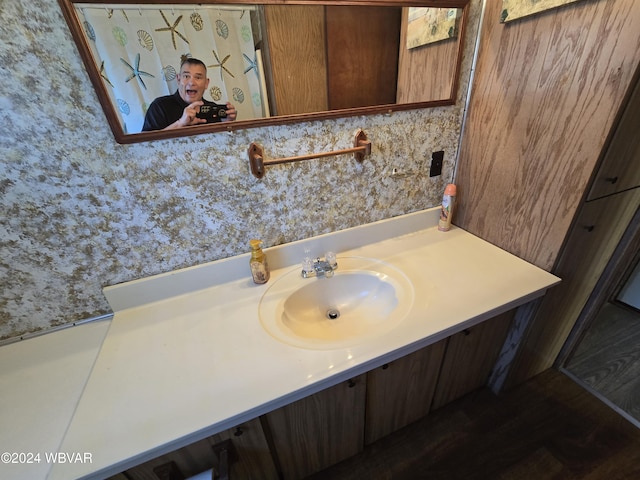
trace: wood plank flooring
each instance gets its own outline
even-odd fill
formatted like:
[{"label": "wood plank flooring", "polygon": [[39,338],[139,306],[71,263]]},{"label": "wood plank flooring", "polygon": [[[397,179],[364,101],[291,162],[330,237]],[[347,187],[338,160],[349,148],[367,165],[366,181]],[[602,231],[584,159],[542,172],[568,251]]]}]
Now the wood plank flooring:
[{"label": "wood plank flooring", "polygon": [[640,430],[560,372],[550,369],[510,391],[497,396],[484,389],[472,393],[430,414],[423,419],[370,445],[361,453],[313,476],[307,480],[360,480],[365,478],[379,480],[459,479],[504,480],[640,479]]},{"label": "wood plank flooring", "polygon": [[570,373],[634,418],[640,422],[640,314],[630,308],[607,302],[601,310],[579,345],[575,353],[565,367]]}]

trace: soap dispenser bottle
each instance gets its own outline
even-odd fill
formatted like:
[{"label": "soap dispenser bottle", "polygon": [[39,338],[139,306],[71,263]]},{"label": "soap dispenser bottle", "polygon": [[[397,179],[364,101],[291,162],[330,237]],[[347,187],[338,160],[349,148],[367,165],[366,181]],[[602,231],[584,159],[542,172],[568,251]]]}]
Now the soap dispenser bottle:
[{"label": "soap dispenser bottle", "polygon": [[264,284],[270,279],[270,272],[266,256],[261,248],[262,242],[261,240],[254,239],[250,240],[251,252],[250,265],[253,281],[257,284]]}]

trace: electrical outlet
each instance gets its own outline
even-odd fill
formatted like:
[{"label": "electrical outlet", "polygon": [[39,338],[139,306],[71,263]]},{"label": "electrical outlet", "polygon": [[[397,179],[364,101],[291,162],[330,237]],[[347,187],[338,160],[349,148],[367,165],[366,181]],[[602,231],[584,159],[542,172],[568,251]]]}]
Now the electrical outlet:
[{"label": "electrical outlet", "polygon": [[444,154],[444,151],[438,151],[432,153],[432,157],[429,176],[432,177],[441,175],[442,171]]}]

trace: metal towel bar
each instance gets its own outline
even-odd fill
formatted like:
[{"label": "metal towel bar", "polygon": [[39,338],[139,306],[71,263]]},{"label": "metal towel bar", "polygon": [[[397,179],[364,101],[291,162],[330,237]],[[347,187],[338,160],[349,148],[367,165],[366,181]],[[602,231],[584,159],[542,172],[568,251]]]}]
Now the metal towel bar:
[{"label": "metal towel bar", "polygon": [[346,149],[291,157],[287,157],[275,159],[264,159],[264,151],[262,147],[254,142],[250,145],[248,151],[251,171],[254,176],[260,179],[265,175],[265,166],[299,161],[317,158],[353,153],[355,158],[358,162],[362,162],[366,156],[371,154],[371,144],[363,130],[357,130],[354,140],[354,147]]}]

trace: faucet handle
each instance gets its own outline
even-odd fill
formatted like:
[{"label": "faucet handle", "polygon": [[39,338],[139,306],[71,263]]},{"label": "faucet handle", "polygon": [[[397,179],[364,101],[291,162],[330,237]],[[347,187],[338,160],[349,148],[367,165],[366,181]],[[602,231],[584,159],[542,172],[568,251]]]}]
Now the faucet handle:
[{"label": "faucet handle", "polygon": [[337,260],[336,255],[335,253],[331,251],[327,251],[325,255],[325,259],[328,264],[333,268],[337,268]]},{"label": "faucet handle", "polygon": [[313,271],[313,261],[311,257],[307,256],[303,259],[302,264],[302,268],[303,272],[309,272]]}]

